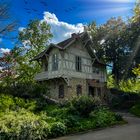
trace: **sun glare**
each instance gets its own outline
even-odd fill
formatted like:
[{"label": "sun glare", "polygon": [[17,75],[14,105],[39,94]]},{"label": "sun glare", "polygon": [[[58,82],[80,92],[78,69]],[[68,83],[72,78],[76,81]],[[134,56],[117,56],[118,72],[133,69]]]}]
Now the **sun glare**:
[{"label": "sun glare", "polygon": [[[107,2],[114,2],[117,3],[115,2],[122,3],[130,3],[135,1],[133,0],[104,0]],[[138,1],[139,1],[140,0],[138,0]]]}]

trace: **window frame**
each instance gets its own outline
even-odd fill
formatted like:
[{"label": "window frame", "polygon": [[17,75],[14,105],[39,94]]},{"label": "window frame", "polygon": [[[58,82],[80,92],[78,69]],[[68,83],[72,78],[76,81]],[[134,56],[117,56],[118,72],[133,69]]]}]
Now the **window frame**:
[{"label": "window frame", "polygon": [[82,58],[79,56],[75,56],[75,68],[77,72],[82,72]]},{"label": "window frame", "polygon": [[80,85],[76,85],[76,92],[77,96],[83,95],[82,94],[82,85],[78,84]]},{"label": "window frame", "polygon": [[57,55],[56,53],[52,55],[52,71],[57,71],[58,69],[58,53]]},{"label": "window frame", "polygon": [[64,98],[65,94],[64,84],[60,84],[62,85],[59,85],[58,94],[59,99],[60,98]]}]

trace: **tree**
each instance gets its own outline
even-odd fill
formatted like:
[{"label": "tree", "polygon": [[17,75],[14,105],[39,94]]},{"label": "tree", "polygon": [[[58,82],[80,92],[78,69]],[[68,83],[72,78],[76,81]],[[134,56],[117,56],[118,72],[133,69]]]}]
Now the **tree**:
[{"label": "tree", "polygon": [[9,12],[10,7],[9,7],[8,3],[4,2],[0,2],[0,38],[9,38],[7,37],[10,32],[14,31],[14,30],[17,25],[17,21],[13,20],[10,15]]},{"label": "tree", "polygon": [[139,63],[138,67],[133,68],[132,72],[137,76],[140,76],[140,65]]},{"label": "tree", "polygon": [[[13,20],[10,15],[9,12],[10,7],[9,7],[8,3],[4,2],[0,2],[0,38],[5,39],[11,39],[11,37],[9,37],[9,34],[14,31],[14,30],[17,25],[17,21]],[[14,64],[13,54],[11,51],[10,53],[8,53],[0,54],[0,81],[1,79],[1,78],[6,77],[7,81],[10,77],[10,75],[13,75],[13,72],[10,67],[14,66],[12,65],[11,64],[12,61],[12,64]],[[2,47],[2,44],[1,45]]]},{"label": "tree", "polygon": [[[7,63],[5,55],[4,55],[2,64],[8,65],[9,71],[13,71],[15,76],[11,75],[12,76],[8,75],[8,79],[11,79],[11,83],[15,82],[18,83],[25,83],[34,82],[34,75],[40,70],[40,66],[38,62],[34,62],[30,61],[32,59],[38,54],[44,50],[47,46],[52,35],[50,32],[50,27],[45,21],[34,20],[30,21],[26,28],[25,29],[24,27],[22,31],[19,31],[18,43],[16,45],[11,51],[8,55],[12,59],[9,59],[8,63]],[[6,79],[7,79],[7,75],[3,78]],[[13,58],[14,55],[14,60]]]},{"label": "tree", "polygon": [[19,38],[20,44],[18,44],[18,47],[15,52],[19,54],[17,58],[17,64],[16,69],[18,76],[17,80],[21,82],[27,82],[34,81],[34,75],[40,70],[40,66],[38,62],[31,62],[30,60],[34,58],[37,55],[44,50],[45,50],[49,43],[50,39],[52,36],[51,32],[50,31],[50,27],[45,21],[33,20],[31,21],[30,21],[26,28],[19,32]]},{"label": "tree", "polygon": [[132,73],[132,69],[140,64],[140,40],[139,42],[140,38],[140,4],[138,3],[136,3],[136,5],[134,9],[134,14],[133,16],[129,21],[127,25],[127,27],[125,33],[125,44],[129,50],[129,55],[127,60],[127,64],[125,68],[125,77],[127,74],[127,77],[136,76]]},{"label": "tree", "polygon": [[124,62],[123,60],[124,58],[127,54],[127,49],[125,45],[124,36],[124,32],[126,28],[126,25],[120,17],[118,18],[111,18],[111,19],[107,21],[107,23],[102,25],[98,27],[94,23],[90,25],[89,26],[89,31],[93,39],[94,45],[95,47],[96,45],[96,55],[107,63],[111,64],[112,62],[112,75],[114,75],[115,80],[117,83],[123,74],[123,70]]}]

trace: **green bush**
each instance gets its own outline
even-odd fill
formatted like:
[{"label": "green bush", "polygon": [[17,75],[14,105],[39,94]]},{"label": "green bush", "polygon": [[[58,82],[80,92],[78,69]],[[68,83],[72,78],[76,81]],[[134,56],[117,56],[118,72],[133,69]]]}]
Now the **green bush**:
[{"label": "green bush", "polygon": [[53,138],[56,137],[65,135],[67,132],[67,127],[65,126],[66,125],[61,122],[56,122],[49,125],[51,125],[50,134],[49,132],[49,137],[52,137],[50,138],[54,137]]},{"label": "green bush", "polygon": [[80,126],[80,120],[79,122],[80,118],[81,117],[74,115],[67,115],[63,120],[63,121],[68,128],[72,128],[75,127]]},{"label": "green bush", "polygon": [[15,105],[13,98],[10,96],[4,95],[0,95],[0,110],[3,111],[10,110],[8,109],[13,109],[13,108]]},{"label": "green bush", "polygon": [[34,101],[25,100],[21,98],[15,97],[8,95],[1,94],[0,97],[0,109],[1,111],[12,110],[17,110],[21,108],[24,108],[31,111],[34,111],[36,107],[36,102]]},{"label": "green bush", "polygon": [[140,117],[140,103],[137,104],[130,109],[130,112],[135,115],[139,117]]},{"label": "green bush", "polygon": [[26,99],[39,98],[43,95],[49,95],[48,85],[46,83],[38,84],[40,83],[35,83],[29,82],[31,83],[26,82],[28,83],[18,83],[15,85],[10,85],[10,86],[0,83],[0,93],[12,95],[18,97],[24,98]]},{"label": "green bush", "polygon": [[38,111],[37,103],[35,101],[27,100],[20,98],[15,97],[6,95],[0,95],[0,139],[5,140],[11,140],[15,139],[24,140],[28,139],[29,140],[44,140],[48,138],[52,138],[65,135],[65,134],[70,133],[78,132],[96,128],[99,127],[103,127],[115,124],[119,121],[123,121],[122,120],[121,116],[115,114],[110,111],[106,108],[101,108],[101,106],[98,106],[99,101],[89,97],[85,97],[83,96],[78,98],[74,98],[72,101],[66,102],[63,106],[51,105],[45,105],[45,108],[42,109]]},{"label": "green bush", "polygon": [[69,108],[70,113],[78,115],[85,117],[88,117],[89,113],[94,110],[96,105],[95,106],[95,102],[94,99],[87,96],[80,96],[82,97],[75,98],[72,100]]},{"label": "green bush", "polygon": [[17,112],[15,111],[10,111],[6,113],[0,117],[0,136],[2,139],[3,140],[11,140],[15,139],[24,140],[46,140],[50,129],[49,125],[44,121],[40,119],[40,117],[32,113],[25,110],[26,109],[21,109],[21,110]]},{"label": "green bush", "polygon": [[104,108],[100,108],[90,113],[90,117],[94,119],[96,122],[96,126],[99,127],[104,127],[115,124],[117,122],[116,115],[116,114],[110,111],[108,110],[110,109]]}]

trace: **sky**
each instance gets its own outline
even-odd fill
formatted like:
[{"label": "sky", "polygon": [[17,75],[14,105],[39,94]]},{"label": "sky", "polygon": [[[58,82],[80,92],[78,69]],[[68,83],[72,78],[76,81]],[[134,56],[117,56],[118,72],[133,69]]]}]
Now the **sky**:
[{"label": "sky", "polygon": [[[109,19],[112,17],[116,17],[120,16],[125,20],[133,15],[133,9],[135,4],[135,0],[0,0],[0,2],[3,1],[7,1],[10,5],[10,14],[12,18],[18,21],[18,26],[17,30],[13,33],[13,36],[16,36],[19,29],[20,30],[26,27],[29,22],[29,20],[36,19],[43,20],[47,22],[51,27],[51,31],[53,35],[51,42],[56,43],[57,43],[69,37],[72,33],[77,32],[75,33],[82,32],[84,28],[84,25],[88,25],[90,23],[94,21],[99,25],[103,24]],[[14,41],[8,40],[2,39],[4,38],[0,38],[0,53],[7,52],[14,46]]]}]

